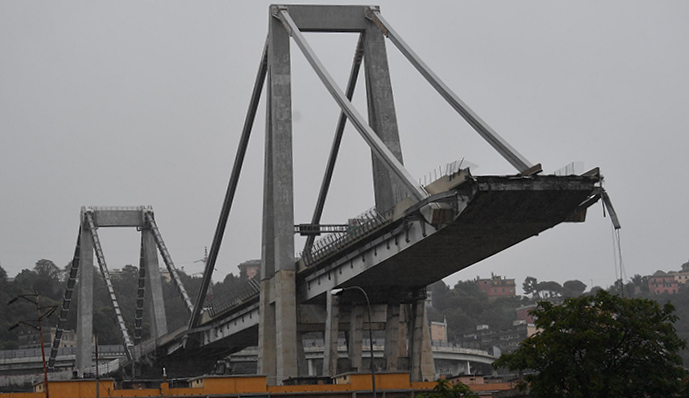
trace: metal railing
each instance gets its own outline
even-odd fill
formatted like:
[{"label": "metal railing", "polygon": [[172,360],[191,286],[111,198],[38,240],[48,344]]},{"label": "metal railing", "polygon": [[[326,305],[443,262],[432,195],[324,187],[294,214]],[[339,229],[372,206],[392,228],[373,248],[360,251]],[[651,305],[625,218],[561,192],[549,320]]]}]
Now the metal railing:
[{"label": "metal railing", "polygon": [[457,174],[462,170],[471,167],[477,167],[472,163],[471,163],[462,159],[446,164],[445,168],[439,167],[428,173],[419,179],[419,184],[425,187],[435,181],[445,176],[449,176],[451,178]]},{"label": "metal railing", "polygon": [[[41,348],[32,348],[30,349],[0,350],[0,360],[23,358],[41,358]],[[124,346],[120,345],[98,345],[99,356],[105,356],[109,357],[114,356],[126,356]],[[75,347],[60,347],[57,351],[57,356],[75,355],[77,348]]]},{"label": "metal railing", "polygon": [[[299,256],[307,267],[341,250],[393,221],[394,208],[382,213],[378,212],[374,207],[355,218],[349,220],[349,227],[346,232],[338,232],[327,235],[320,239],[316,240],[311,247],[301,252]],[[447,176],[451,179],[462,170],[467,168],[472,164],[461,159],[447,164],[444,169],[439,168],[425,175],[419,182],[423,187],[443,177]],[[397,197],[404,197],[401,192],[397,192]]]},{"label": "metal railing", "polygon": [[210,316],[214,317],[221,312],[234,308],[257,297],[260,293],[260,283],[255,279],[249,279],[246,283],[242,285],[232,293],[223,297],[213,300],[208,305],[207,310]]},{"label": "metal railing", "polygon": [[313,246],[308,250],[301,253],[300,256],[306,266],[310,265],[341,250],[386,225],[392,221],[393,209],[380,214],[374,207],[355,218],[349,221],[350,226],[346,232],[333,233],[315,241]]}]

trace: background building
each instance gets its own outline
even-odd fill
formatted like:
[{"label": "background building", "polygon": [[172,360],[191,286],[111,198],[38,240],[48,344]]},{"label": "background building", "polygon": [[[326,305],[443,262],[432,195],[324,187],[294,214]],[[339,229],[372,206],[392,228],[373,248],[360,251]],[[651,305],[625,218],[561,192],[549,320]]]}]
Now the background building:
[{"label": "background building", "polygon": [[515,279],[509,279],[492,274],[490,279],[483,279],[477,278],[475,281],[480,290],[486,293],[489,298],[500,297],[512,297],[516,295],[516,288]]}]

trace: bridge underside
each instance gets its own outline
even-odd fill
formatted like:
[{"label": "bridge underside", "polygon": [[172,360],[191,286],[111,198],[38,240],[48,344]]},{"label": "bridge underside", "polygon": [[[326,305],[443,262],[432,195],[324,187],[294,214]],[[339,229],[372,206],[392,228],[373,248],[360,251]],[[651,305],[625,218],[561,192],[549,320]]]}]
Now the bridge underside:
[{"label": "bridge underside", "polygon": [[528,238],[536,235],[564,221],[583,221],[585,210],[575,214],[581,204],[592,195],[600,177],[562,176],[479,176],[468,180],[457,188],[458,194],[470,196],[467,205],[453,222],[409,246],[395,255],[376,264],[348,280],[343,286],[360,286],[381,293],[381,300],[392,291],[405,291],[426,286],[506,249]]}]

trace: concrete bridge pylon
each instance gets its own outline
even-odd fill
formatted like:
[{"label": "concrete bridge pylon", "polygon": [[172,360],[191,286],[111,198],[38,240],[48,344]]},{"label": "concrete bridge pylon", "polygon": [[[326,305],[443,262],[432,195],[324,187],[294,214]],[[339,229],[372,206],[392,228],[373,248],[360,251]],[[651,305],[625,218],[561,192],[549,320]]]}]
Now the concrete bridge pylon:
[{"label": "concrete bridge pylon", "polygon": [[[343,119],[352,121],[372,148],[373,178],[376,208],[381,212],[392,208],[407,195],[419,199],[428,195],[410,176],[404,168],[383,31],[366,14],[367,8],[359,6],[289,6],[273,5],[270,9],[269,29],[265,55],[267,95],[263,221],[259,339],[259,372],[268,375],[269,382],[278,384],[307,373],[299,329],[305,329],[298,321],[298,306],[296,298],[296,274],[294,252],[294,235],[290,37],[294,39],[343,108]],[[300,31],[319,32],[353,32],[360,34],[346,95],[340,92],[301,35]],[[412,380],[423,380],[420,363],[430,364],[426,377],[433,375],[431,350],[421,343],[426,318],[422,302],[408,312],[414,320],[413,326],[408,326],[415,355],[409,355],[412,367],[420,369],[412,372]],[[386,358],[388,370],[397,370],[399,358],[406,356],[406,338],[400,338],[399,320],[400,303],[381,303],[387,310]],[[326,342],[324,376],[331,376],[337,373],[337,335],[339,323],[338,301],[328,297],[325,317],[322,321]],[[362,59],[365,66],[366,91],[368,118],[366,123],[350,103]],[[333,168],[342,132],[338,129],[312,224],[318,225]],[[361,323],[355,322],[349,334],[356,337],[352,340],[352,368],[362,370],[361,357]],[[309,239],[307,245],[312,244],[314,239]]]},{"label": "concrete bridge pylon", "polygon": [[[521,173],[537,173],[541,166],[529,163],[457,98],[407,46],[383,18],[377,6],[270,5],[268,34],[216,232],[209,253],[201,289],[191,316],[188,329],[195,330],[201,323],[202,301],[208,288],[224,233],[264,84],[266,88],[266,124],[265,139],[261,281],[259,305],[259,372],[266,375],[270,384],[278,384],[307,373],[301,334],[317,326],[335,342],[340,320],[336,301],[325,299],[326,291],[313,302],[304,303],[297,300],[299,270],[294,254],[294,220],[291,74],[290,43],[296,44],[341,109],[341,113],[311,223],[305,226],[313,232],[306,240],[304,251],[309,253],[321,228],[320,222],[346,122],[350,122],[369,146],[372,154],[375,207],[379,215],[391,209],[403,200],[418,204],[431,196],[404,167],[385,44],[387,36],[443,97],[495,148]],[[430,378],[434,375],[430,345],[423,342],[428,329],[425,320],[424,294],[419,294],[417,285],[414,292],[406,291],[374,301],[374,306],[383,308],[383,322],[368,319],[368,326],[382,325],[386,331],[386,369],[409,368],[413,382]],[[346,90],[338,86],[310,47],[302,32],[334,32],[359,34],[359,38]],[[359,310],[350,309],[352,319],[348,329],[352,348],[350,352],[351,367],[362,371]],[[362,61],[364,66],[368,118],[364,118],[351,102]],[[337,359],[330,354],[326,368],[328,376],[337,372]],[[312,313],[311,325],[302,318],[302,313]],[[405,314],[405,322],[401,322],[400,314]],[[336,356],[336,350],[325,351]]]},{"label": "concrete bridge pylon", "polygon": [[[73,260],[70,264],[69,276],[59,317],[57,328],[48,363],[49,371],[53,368],[75,288],[78,302],[77,324],[76,367],[81,374],[90,372],[93,367],[93,348],[94,256],[106,286],[115,314],[115,319],[121,335],[125,353],[128,360],[133,360],[133,347],[141,341],[144,312],[148,315],[150,336],[161,337],[168,333],[158,255],[159,251],[174,283],[186,305],[187,310],[191,311],[192,305],[157,226],[152,208],[148,206],[136,207],[82,207],[80,217],[80,226]],[[139,275],[134,331],[134,339],[132,339],[123,317],[97,230],[103,227],[132,227],[141,232]]]}]

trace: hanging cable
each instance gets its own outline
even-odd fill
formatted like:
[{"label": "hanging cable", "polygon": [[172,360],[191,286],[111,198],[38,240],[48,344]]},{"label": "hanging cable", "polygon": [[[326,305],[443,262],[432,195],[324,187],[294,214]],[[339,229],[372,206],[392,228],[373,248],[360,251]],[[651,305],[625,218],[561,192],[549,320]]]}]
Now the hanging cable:
[{"label": "hanging cable", "polygon": [[624,265],[622,255],[621,243],[620,230],[618,229],[614,229],[614,234],[615,234],[618,253],[618,257],[620,273],[620,277],[624,280],[628,279],[627,278],[626,272],[624,268]]},{"label": "hanging cable", "polygon": [[624,298],[624,282],[626,279],[626,274],[622,260],[622,256],[620,232],[621,226],[618,218],[611,201],[607,193],[604,189],[601,189],[601,195],[603,212],[603,216],[606,217],[606,211],[610,215],[612,231],[613,249],[614,264],[615,272],[616,284],[619,284],[619,291]]},{"label": "hanging cable", "polygon": [[621,245],[620,231],[612,226],[612,242],[614,263],[616,282],[618,283],[621,296],[623,297],[625,296],[624,289],[624,284],[627,278],[623,263]]},{"label": "hanging cable", "polygon": [[619,281],[620,277],[619,273],[618,272],[618,260],[616,246],[615,233],[614,228],[611,230],[612,234],[612,248],[613,260],[615,276],[615,281]]}]

